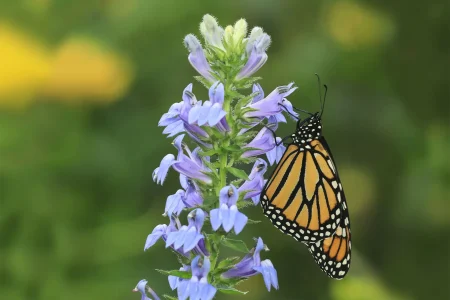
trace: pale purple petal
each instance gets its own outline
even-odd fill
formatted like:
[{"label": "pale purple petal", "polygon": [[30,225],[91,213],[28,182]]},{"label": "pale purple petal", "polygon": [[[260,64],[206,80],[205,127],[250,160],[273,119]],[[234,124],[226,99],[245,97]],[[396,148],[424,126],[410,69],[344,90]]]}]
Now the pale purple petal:
[{"label": "pale purple petal", "polygon": [[189,61],[194,68],[200,74],[204,77],[211,82],[215,80],[211,74],[212,70],[206,58],[202,47],[198,39],[194,35],[190,34],[185,37],[184,42],[185,46],[186,46],[190,53],[188,57]]},{"label": "pale purple petal", "polygon": [[263,99],[264,97],[264,92],[260,84],[258,83],[253,84],[252,93],[258,93],[257,95],[253,97],[252,103],[255,103]]},{"label": "pale purple petal", "polygon": [[236,235],[240,233],[242,231],[246,224],[249,218],[242,213],[237,211],[234,224],[234,230]]},{"label": "pale purple petal", "polygon": [[181,211],[185,208],[184,202],[183,201],[184,191],[180,189],[175,194],[171,195],[167,198],[165,209],[165,213],[169,216],[173,215],[171,214],[179,215]]},{"label": "pale purple petal", "polygon": [[214,209],[210,211],[210,220],[212,227],[214,231],[217,231],[218,229],[221,225],[222,221],[220,217],[220,213],[219,209]]},{"label": "pale purple petal", "polygon": [[231,210],[226,204],[222,204],[220,208],[220,212],[222,217],[222,223],[223,229],[227,232],[228,232],[233,228],[234,222],[236,215],[237,210]]},{"label": "pale purple petal", "polygon": [[165,156],[161,162],[159,167],[154,170],[153,174],[153,178],[156,183],[162,185],[167,175],[169,168],[174,164],[175,160],[175,159],[174,155],[170,154],[169,154]]},{"label": "pale purple petal", "polygon": [[198,233],[196,229],[193,227],[186,232],[184,244],[183,249],[184,252],[187,252],[193,249],[204,236],[203,235]]},{"label": "pale purple petal", "polygon": [[239,193],[235,186],[234,185],[230,185],[221,189],[219,196],[220,203],[227,204],[227,206],[235,205],[239,197]]},{"label": "pale purple petal", "polygon": [[250,150],[243,153],[242,157],[248,157],[257,156],[265,153],[271,150],[275,147],[275,141],[272,132],[265,127],[263,127],[259,133],[255,137],[247,146],[249,148],[256,148],[260,150]]},{"label": "pale purple petal", "polygon": [[218,103],[215,103],[210,109],[208,117],[208,124],[211,126],[215,126],[226,114],[226,112],[222,109],[222,105]]},{"label": "pale purple petal", "polygon": [[195,105],[189,112],[188,118],[188,122],[189,124],[193,124],[197,122],[200,116],[201,110],[202,110],[202,106],[200,105]]},{"label": "pale purple petal", "polygon": [[163,224],[159,225],[157,225],[154,229],[151,234],[149,234],[147,238],[145,243],[144,250],[145,251],[149,248],[153,246],[165,233],[167,228],[167,225]]},{"label": "pale purple petal", "polygon": [[168,278],[169,285],[173,291],[174,290],[177,288],[178,284],[179,278],[175,276],[169,275]]},{"label": "pale purple petal", "polygon": [[264,279],[265,284],[268,291],[270,291],[272,285],[275,289],[279,288],[278,284],[277,273],[271,261],[267,259],[263,261],[262,261],[260,266],[254,267],[254,269],[262,274]]},{"label": "pale purple petal", "polygon": [[210,101],[214,104],[220,104],[220,108],[221,107],[224,101],[224,85],[218,81],[213,84],[209,90],[209,97]]},{"label": "pale purple petal", "polygon": [[212,105],[210,101],[205,101],[200,109],[200,110],[198,118],[198,125],[201,126],[202,126],[208,122],[208,118],[211,106]]}]

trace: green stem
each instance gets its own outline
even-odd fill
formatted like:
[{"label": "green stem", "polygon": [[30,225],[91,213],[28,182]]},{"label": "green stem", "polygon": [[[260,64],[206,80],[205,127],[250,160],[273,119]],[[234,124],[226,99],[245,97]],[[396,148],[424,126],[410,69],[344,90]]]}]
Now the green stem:
[{"label": "green stem", "polygon": [[226,171],[227,163],[228,154],[226,150],[225,153],[222,153],[219,158],[220,164],[219,172],[220,178],[220,183],[217,189],[217,195],[219,195],[220,189],[226,186],[226,175],[227,169]]}]

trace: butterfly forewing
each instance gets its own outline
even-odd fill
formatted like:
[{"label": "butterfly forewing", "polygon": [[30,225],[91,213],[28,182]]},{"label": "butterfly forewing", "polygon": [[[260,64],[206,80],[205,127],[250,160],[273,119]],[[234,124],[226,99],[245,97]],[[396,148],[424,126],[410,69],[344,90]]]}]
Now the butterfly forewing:
[{"label": "butterfly forewing", "polygon": [[335,231],[341,219],[340,198],[338,191],[340,184],[339,179],[336,175],[334,165],[328,153],[319,141],[315,140],[309,145],[309,149],[296,144],[289,145],[278,165],[262,192],[261,201],[265,214],[277,228],[283,232],[292,236],[298,241],[316,241],[331,236]]}]

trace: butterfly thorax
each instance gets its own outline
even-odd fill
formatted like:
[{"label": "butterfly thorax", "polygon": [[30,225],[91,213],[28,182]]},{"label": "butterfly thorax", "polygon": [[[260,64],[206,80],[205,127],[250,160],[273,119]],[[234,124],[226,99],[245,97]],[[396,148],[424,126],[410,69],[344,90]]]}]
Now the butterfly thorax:
[{"label": "butterfly thorax", "polygon": [[298,127],[296,132],[292,134],[292,138],[293,142],[302,148],[308,148],[311,141],[315,140],[320,138],[322,134],[322,127],[320,118],[313,116],[307,121],[299,126]]}]

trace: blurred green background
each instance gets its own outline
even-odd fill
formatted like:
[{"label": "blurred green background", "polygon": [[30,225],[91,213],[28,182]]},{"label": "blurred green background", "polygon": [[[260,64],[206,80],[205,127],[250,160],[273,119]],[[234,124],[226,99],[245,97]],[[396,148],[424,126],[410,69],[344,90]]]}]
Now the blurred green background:
[{"label": "blurred green background", "polygon": [[[306,248],[273,228],[258,207],[246,210],[255,219],[262,219],[262,224],[248,226],[243,235],[250,245],[252,236],[261,236],[272,250],[262,256],[272,260],[279,273],[280,290],[267,293],[261,277],[252,278],[240,287],[252,292],[245,297],[218,295],[216,299],[430,299],[449,299],[450,254],[449,69],[450,6],[447,1],[265,1],[205,1],[105,0],[81,1],[55,0],[1,0],[0,5],[0,299],[74,299],[140,299],[130,291],[142,277],[160,294],[169,293],[168,280],[153,269],[178,268],[177,262],[161,242],[144,254],[143,249],[146,237],[156,225],[167,221],[162,215],[166,197],[174,192],[179,184],[175,172],[171,172],[163,188],[152,182],[152,172],[164,155],[175,151],[156,123],[173,102],[180,101],[183,88],[195,79],[181,40],[188,33],[198,34],[198,26],[204,14],[211,13],[224,27],[244,16],[251,26],[261,26],[273,38],[268,61],[258,74],[264,78],[261,83],[267,94],[277,86],[295,81],[299,88],[290,98],[294,105],[312,111],[320,109],[315,71],[329,87],[324,123],[324,133],[334,153],[346,192],[352,220],[354,260],[348,276],[342,281],[329,280],[315,264]],[[204,99],[208,92],[194,82],[194,91],[199,99]],[[293,122],[281,127],[281,136],[288,134],[295,126]]]}]

